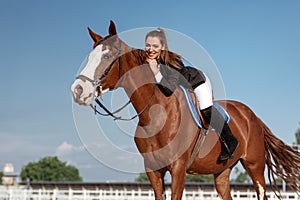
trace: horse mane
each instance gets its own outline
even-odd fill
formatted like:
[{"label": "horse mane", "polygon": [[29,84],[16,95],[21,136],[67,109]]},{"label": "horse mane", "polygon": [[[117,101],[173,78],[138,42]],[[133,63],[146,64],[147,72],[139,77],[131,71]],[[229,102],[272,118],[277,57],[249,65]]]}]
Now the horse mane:
[{"label": "horse mane", "polygon": [[138,63],[141,64],[146,64],[147,62],[147,56],[145,51],[141,49],[134,49],[130,52],[138,59]]}]

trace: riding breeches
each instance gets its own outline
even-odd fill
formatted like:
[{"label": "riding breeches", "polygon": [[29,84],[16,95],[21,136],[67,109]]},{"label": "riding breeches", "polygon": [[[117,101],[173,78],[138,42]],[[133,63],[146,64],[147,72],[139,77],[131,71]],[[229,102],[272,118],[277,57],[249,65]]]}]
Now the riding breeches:
[{"label": "riding breeches", "polygon": [[195,93],[199,104],[200,110],[202,110],[209,107],[213,105],[213,97],[211,84],[209,78],[204,74],[206,78],[206,79],[205,83],[202,84],[195,88],[194,91]]}]

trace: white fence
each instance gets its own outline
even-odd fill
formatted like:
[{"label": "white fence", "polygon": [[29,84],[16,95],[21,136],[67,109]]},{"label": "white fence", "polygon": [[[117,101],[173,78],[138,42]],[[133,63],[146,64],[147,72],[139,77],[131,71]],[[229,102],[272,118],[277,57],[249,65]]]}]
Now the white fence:
[{"label": "white fence", "polygon": [[[0,189],[0,199],[3,200],[150,200],[154,199],[153,190],[113,190],[114,189],[108,190],[88,190],[84,189],[80,190],[74,190],[70,189],[66,190],[52,189],[54,190],[44,189],[27,189],[20,187],[8,187],[2,186]],[[216,191],[204,191],[200,190],[196,191],[190,191],[184,190],[183,200],[219,200],[219,198]],[[234,191],[232,189],[231,194],[235,200],[257,200],[256,193],[252,191],[244,191],[246,192]],[[283,200],[300,200],[300,196],[295,193],[291,192],[287,193],[282,193]],[[267,195],[269,200],[273,200],[277,199],[273,192],[268,192]],[[166,192],[167,200],[171,199],[170,197],[171,191],[167,190]]]}]

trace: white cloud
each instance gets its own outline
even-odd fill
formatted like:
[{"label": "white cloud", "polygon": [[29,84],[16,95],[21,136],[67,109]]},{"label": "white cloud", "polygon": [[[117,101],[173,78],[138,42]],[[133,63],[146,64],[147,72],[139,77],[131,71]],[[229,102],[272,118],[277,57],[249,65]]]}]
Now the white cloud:
[{"label": "white cloud", "polygon": [[63,142],[60,146],[57,147],[56,151],[56,155],[60,156],[67,155],[73,154],[72,153],[74,148],[72,144],[68,144],[67,142]]},{"label": "white cloud", "polygon": [[84,147],[82,146],[75,146],[72,144],[67,143],[69,142],[64,141],[63,143],[56,148],[56,152],[55,155],[60,156],[65,156],[70,155],[76,153],[82,152],[84,151]]},{"label": "white cloud", "polygon": [[77,166],[75,167],[79,167],[83,164],[81,163],[89,163],[90,159],[90,157],[87,157],[87,152],[83,146],[81,145],[76,146],[76,145],[68,143],[69,142],[64,141],[57,147],[56,147],[54,155],[57,156],[58,156],[59,159],[65,162],[67,162],[67,164]]}]

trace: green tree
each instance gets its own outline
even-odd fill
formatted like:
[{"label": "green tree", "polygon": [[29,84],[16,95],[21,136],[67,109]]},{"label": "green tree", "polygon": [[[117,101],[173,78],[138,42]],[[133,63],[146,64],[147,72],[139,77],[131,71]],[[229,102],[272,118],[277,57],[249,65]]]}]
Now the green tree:
[{"label": "green tree", "polygon": [[26,181],[27,178],[30,178],[31,181],[82,181],[82,179],[79,174],[79,170],[75,167],[71,165],[67,165],[67,164],[68,163],[60,161],[56,156],[54,157],[46,157],[41,159],[37,162],[32,162],[28,163],[25,167],[22,168],[20,176],[21,176],[22,181]]},{"label": "green tree", "polygon": [[2,184],[2,178],[4,174],[1,170],[0,172],[0,184]]},{"label": "green tree", "polygon": [[249,177],[246,171],[242,172],[240,172],[234,181],[234,182],[239,183],[245,183],[249,181]]},{"label": "green tree", "polygon": [[247,172],[245,171],[241,172],[238,167],[235,167],[235,174],[237,174],[236,178],[231,180],[232,182],[241,183],[246,183],[250,181],[250,178]]},{"label": "green tree", "polygon": [[150,182],[146,173],[140,173],[138,177],[136,178],[135,179],[136,182]]},{"label": "green tree", "polygon": [[300,145],[300,128],[298,128],[295,134],[296,136],[296,140],[298,145]]},{"label": "green tree", "polygon": [[187,174],[186,177],[186,182],[201,182],[210,183],[214,182],[214,178],[213,174],[203,175],[195,175]]},{"label": "green tree", "polygon": [[283,180],[279,177],[276,178],[276,183],[278,184],[283,183]]}]

